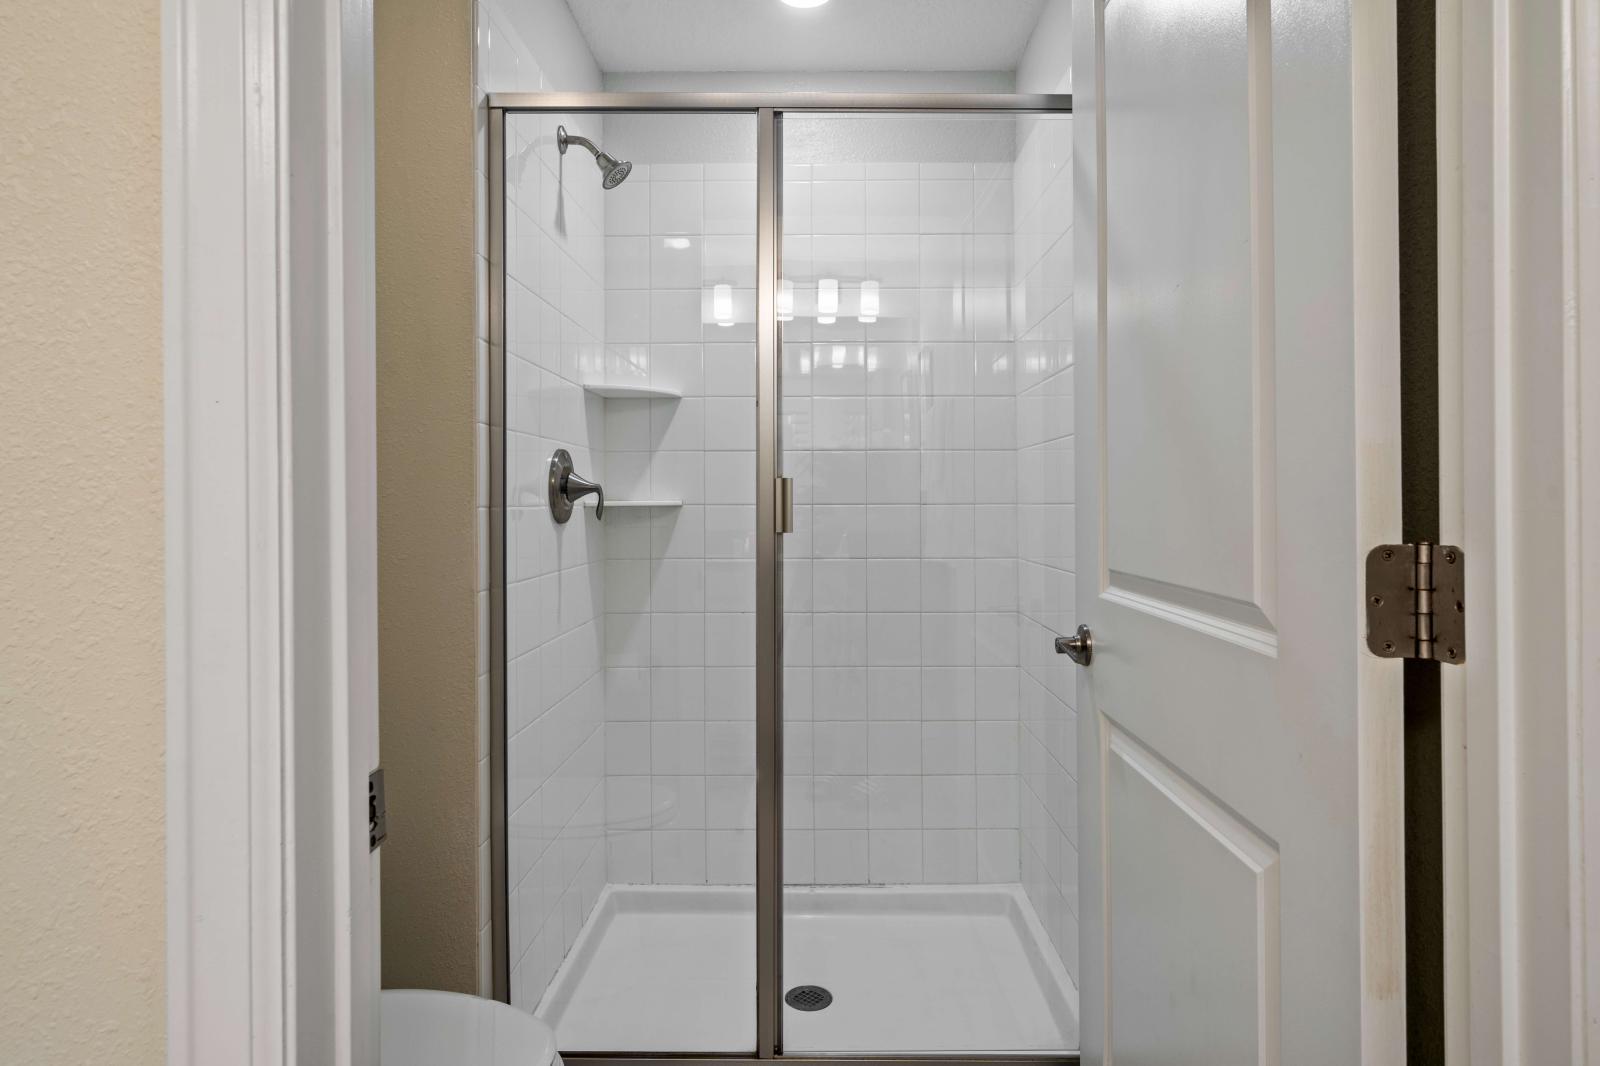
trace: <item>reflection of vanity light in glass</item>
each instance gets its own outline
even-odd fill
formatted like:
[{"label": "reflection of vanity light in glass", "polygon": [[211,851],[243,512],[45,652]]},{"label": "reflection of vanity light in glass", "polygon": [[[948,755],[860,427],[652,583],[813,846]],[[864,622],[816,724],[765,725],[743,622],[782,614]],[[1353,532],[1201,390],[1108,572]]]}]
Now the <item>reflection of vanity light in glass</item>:
[{"label": "reflection of vanity light in glass", "polygon": [[817,323],[825,325],[833,324],[836,320],[839,304],[839,288],[837,279],[824,278],[818,280],[817,297]]},{"label": "reflection of vanity light in glass", "polygon": [[879,283],[874,280],[864,280],[860,287],[859,321],[864,324],[876,323],[880,311],[880,292]]},{"label": "reflection of vanity light in glass", "polygon": [[716,284],[713,289],[712,309],[713,319],[719,327],[730,327],[734,324],[733,301],[731,284]]},{"label": "reflection of vanity light in glass", "polygon": [[671,250],[687,250],[690,246],[690,240],[686,237],[665,237],[662,242],[664,247]]},{"label": "reflection of vanity light in glass", "polygon": [[778,320],[782,322],[792,321],[794,314],[794,293],[793,282],[788,279],[779,279],[776,300],[776,308]]}]

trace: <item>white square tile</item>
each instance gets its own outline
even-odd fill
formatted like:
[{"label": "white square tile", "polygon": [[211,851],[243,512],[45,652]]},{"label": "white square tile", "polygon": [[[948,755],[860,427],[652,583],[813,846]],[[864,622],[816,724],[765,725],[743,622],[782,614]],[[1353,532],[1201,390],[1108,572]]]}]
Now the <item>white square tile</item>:
[{"label": "white square tile", "polygon": [[606,726],[606,770],[608,774],[649,774],[651,769],[651,743],[650,724],[646,722],[611,722]]},{"label": "white square tile", "polygon": [[815,452],[812,459],[810,499],[818,504],[863,504],[867,503],[866,482],[866,453],[861,451]]},{"label": "white square tile", "polygon": [[653,290],[650,295],[651,312],[649,340],[656,343],[682,343],[699,341],[702,335],[701,296],[699,289],[683,290]]},{"label": "white square tile", "polygon": [[[828,505],[809,507],[811,521],[812,553],[816,558],[864,558],[868,553],[870,512],[880,509],[856,505]],[[916,508],[902,508],[914,512]]]},{"label": "white square tile", "polygon": [[703,272],[701,283],[705,285],[728,284],[736,288],[754,288],[757,282],[756,269],[756,244],[752,237],[744,235],[707,235],[702,242],[702,262]]},{"label": "white square tile", "polygon": [[863,234],[866,230],[866,183],[858,180],[837,181],[833,180],[812,181],[811,198],[812,232],[818,234]]},{"label": "white square tile", "polygon": [[952,666],[972,665],[975,658],[975,619],[971,613],[924,613],[922,617],[921,638],[922,662]]},{"label": "white square tile", "polygon": [[[916,775],[921,773],[921,724],[916,721],[872,721],[868,728],[868,769],[874,775]],[[920,780],[916,777],[887,776],[884,780],[894,783]],[[890,784],[891,791],[907,786],[900,784]],[[917,708],[907,708],[912,714]]]},{"label": "white square tile", "polygon": [[706,880],[705,832],[684,830],[657,830],[650,833],[652,844],[652,875],[655,884],[703,884]]},{"label": "white square tile", "polygon": [[867,446],[872,449],[893,450],[908,450],[918,448],[921,441],[921,410],[924,402],[919,398],[907,396],[873,396],[866,399],[867,433]]},{"label": "white square tile", "polygon": [[928,234],[942,234],[970,232],[973,210],[973,183],[969,180],[922,180],[919,191],[921,232]]},{"label": "white square tile", "polygon": [[821,884],[865,884],[868,879],[868,830],[817,830],[813,833],[815,852],[815,882]]},{"label": "white square tile", "polygon": [[705,739],[706,749],[705,766],[708,773],[722,775],[746,775],[755,773],[755,724],[751,721],[714,721],[705,724]]},{"label": "white square tile", "polygon": [[911,666],[923,661],[921,648],[919,616],[915,614],[885,613],[874,613],[867,616],[867,661],[874,667]]},{"label": "white square tile", "polygon": [[922,750],[923,772],[927,774],[972,774],[975,768],[975,747],[974,726],[972,722],[930,721],[922,724]]},{"label": "white square tile", "polygon": [[1016,828],[1019,824],[1020,801],[1019,796],[1019,779],[1014,772],[992,775],[980,775],[976,777],[975,799],[977,826],[984,829]]},{"label": "white square tile", "polygon": [[920,458],[916,451],[869,451],[867,458],[867,497],[876,504],[914,504],[920,502]]},{"label": "white square tile", "polygon": [[712,397],[705,401],[706,423],[705,444],[706,450],[753,450],[755,443],[755,428],[756,414],[753,396],[745,397]]},{"label": "white square tile", "polygon": [[753,345],[735,343],[707,343],[704,348],[705,388],[707,396],[754,397],[756,384],[756,354]]},{"label": "white square tile", "polygon": [[[702,283],[702,249],[698,237],[680,236],[654,236],[648,241],[650,287],[654,289],[699,289]],[[610,257],[612,253],[610,242],[621,238],[608,238],[607,253],[608,289],[612,287],[609,282],[611,267]]]},{"label": "white square tile", "polygon": [[754,775],[712,776],[706,779],[706,818],[708,829],[755,829],[756,784]]},{"label": "white square tile", "polygon": [[814,771],[818,776],[835,775],[864,775],[867,771],[867,722],[818,722],[813,725],[814,751]]},{"label": "white square tile", "polygon": [[755,671],[753,667],[717,667],[706,670],[706,716],[708,720],[753,721],[755,716]]},{"label": "white square tile", "polygon": [[901,505],[870,505],[865,508],[865,554],[875,558],[916,558],[921,552],[922,507]]},{"label": "white square tile", "polygon": [[[679,235],[700,236],[704,231],[704,209],[702,184],[696,182],[652,181],[648,186],[650,197],[650,232],[654,235]],[[611,191],[610,196],[628,187],[625,185]],[[611,202],[608,198],[607,205],[609,215]]]},{"label": "white square tile", "polygon": [[652,825],[657,828],[680,829],[704,829],[706,820],[706,779],[700,776],[681,775],[677,776],[655,776],[651,778],[651,805],[648,811],[653,817]]},{"label": "white square tile", "polygon": [[[705,772],[705,747],[706,725],[701,722],[653,722],[650,727],[651,756],[650,760],[651,772],[658,775],[701,774]],[[608,754],[611,734],[608,730]]]},{"label": "white square tile", "polygon": [[755,180],[723,181],[706,181],[704,189],[705,201],[704,232],[708,234],[755,234],[757,221],[756,202],[757,188]]},{"label": "white square tile", "polygon": [[865,244],[866,251],[865,276],[877,280],[884,289],[915,289],[921,282],[921,241],[914,233],[916,224],[913,216],[910,232],[875,232],[868,235]]},{"label": "white square tile", "polygon": [[859,775],[836,775],[832,776],[820,776],[815,779],[814,808],[815,827],[819,829],[863,829],[868,827],[869,794],[866,777]]},{"label": "white square tile", "polygon": [[650,240],[644,236],[608,235],[605,239],[605,286],[608,290],[623,289],[647,289],[651,286],[650,267]]},{"label": "white square tile", "polygon": [[971,829],[924,829],[923,834],[924,879],[930,883],[972,883],[976,880],[977,865],[976,848],[978,831]]},{"label": "white square tile", "polygon": [[922,834],[916,829],[875,829],[869,831],[869,849],[870,881],[875,884],[916,884],[922,880]]},{"label": "white square tile", "polygon": [[651,199],[652,185],[647,182],[637,182],[627,183],[607,192],[605,200],[605,230],[608,235],[648,235],[651,231]]},{"label": "white square tile", "polygon": [[915,612],[921,610],[921,588],[919,563],[913,559],[872,559],[865,564],[865,601],[863,609],[869,609],[875,612]]},{"label": "white square tile", "polygon": [[812,669],[812,719],[818,721],[861,721],[867,719],[867,669],[859,666],[819,666]]},{"label": "white square tile", "polygon": [[651,833],[647,831],[611,832],[606,837],[607,853],[607,877],[613,884],[648,884],[652,883],[651,868]]},{"label": "white square tile", "polygon": [[1003,829],[979,829],[976,834],[976,880],[981,883],[1013,883],[1019,878],[1019,838],[1016,831]]},{"label": "white square tile", "polygon": [[874,667],[868,667],[868,717],[875,721],[898,720],[914,720],[920,717],[922,704],[921,671],[918,667]]},{"label": "white square tile", "polygon": [[866,184],[866,230],[870,233],[915,233],[919,231],[918,184],[915,180],[873,180]]},{"label": "white square tile", "polygon": [[975,752],[975,767],[978,773],[992,774],[1015,773],[1018,768],[1018,728],[1016,723],[1003,721],[980,721],[975,724],[976,747]]},{"label": "white square tile", "polygon": [[976,803],[975,778],[969,775],[935,775],[923,777],[923,827],[928,828],[974,828],[976,824]]},{"label": "white square tile", "polygon": [[714,830],[706,834],[706,856],[707,882],[713,884],[752,884],[755,880],[756,834],[753,829],[739,830]]},{"label": "white square tile", "polygon": [[922,706],[924,721],[960,721],[969,722],[975,717],[976,695],[976,671],[973,667],[929,666],[924,668],[923,687],[924,694]]}]

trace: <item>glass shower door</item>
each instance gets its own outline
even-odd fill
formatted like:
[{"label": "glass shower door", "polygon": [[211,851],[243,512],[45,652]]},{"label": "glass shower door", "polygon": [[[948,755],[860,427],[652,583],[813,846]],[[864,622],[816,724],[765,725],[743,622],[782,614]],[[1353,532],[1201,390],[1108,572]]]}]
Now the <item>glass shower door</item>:
[{"label": "glass shower door", "polygon": [[756,192],[754,115],[512,112],[504,116],[503,333],[502,495],[492,521],[503,521],[504,647],[505,881],[510,1002],[550,1021],[563,1054],[755,1052],[755,324]]},{"label": "glass shower door", "polygon": [[783,750],[783,1049],[786,1054],[1058,1054],[1077,1048],[1073,678],[1054,657],[1038,654],[1070,608],[1072,487],[1069,125],[1065,118],[1011,115],[793,113],[782,116],[782,256],[777,308],[782,324],[782,469],[794,479],[795,531],[784,538]]}]

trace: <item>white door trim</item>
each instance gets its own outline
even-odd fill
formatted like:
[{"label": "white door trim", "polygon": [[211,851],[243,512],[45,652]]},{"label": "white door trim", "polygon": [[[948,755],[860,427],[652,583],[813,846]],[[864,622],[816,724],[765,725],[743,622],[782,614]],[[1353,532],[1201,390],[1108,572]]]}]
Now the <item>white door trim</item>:
[{"label": "white door trim", "polygon": [[1447,1053],[1452,1064],[1600,1063],[1600,879],[1589,875],[1586,860],[1600,855],[1600,1],[1443,0],[1438,6],[1439,51],[1441,539],[1467,549],[1468,645],[1466,665],[1443,670]]},{"label": "white door trim", "polygon": [[359,0],[163,0],[163,92],[168,704],[168,1062],[174,1065],[377,1062],[376,866],[366,849],[364,780],[376,757],[375,500],[373,360],[371,10]]}]

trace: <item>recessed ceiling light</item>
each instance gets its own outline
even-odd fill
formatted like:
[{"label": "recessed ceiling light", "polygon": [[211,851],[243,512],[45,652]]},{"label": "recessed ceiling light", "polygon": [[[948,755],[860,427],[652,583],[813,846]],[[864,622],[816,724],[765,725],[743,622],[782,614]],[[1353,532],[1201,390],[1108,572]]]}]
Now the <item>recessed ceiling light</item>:
[{"label": "recessed ceiling light", "polygon": [[829,1],[827,0],[782,0],[786,5],[797,8],[813,8],[821,6]]}]

